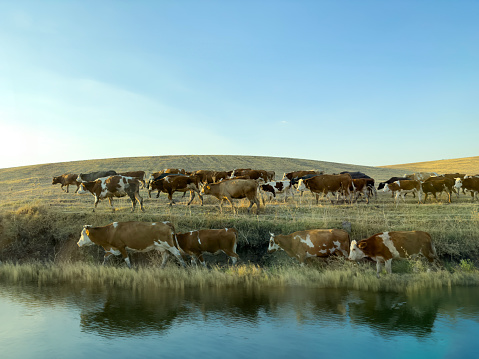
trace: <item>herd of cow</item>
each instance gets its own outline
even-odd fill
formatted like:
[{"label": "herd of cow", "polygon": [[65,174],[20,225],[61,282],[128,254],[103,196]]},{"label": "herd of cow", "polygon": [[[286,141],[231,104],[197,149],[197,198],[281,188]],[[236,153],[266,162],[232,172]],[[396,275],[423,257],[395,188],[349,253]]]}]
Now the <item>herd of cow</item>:
[{"label": "herd of cow", "polygon": [[53,178],[52,184],[60,184],[68,193],[69,185],[77,185],[76,193],[91,193],[94,197],[94,211],[101,199],[108,198],[111,207],[113,208],[113,198],[127,196],[132,200],[132,212],[138,203],[143,212],[143,199],[140,195],[140,188],[147,188],[149,198],[152,191],[157,191],[157,197],[162,192],[167,193],[170,205],[174,204],[173,196],[174,192],[190,192],[189,206],[197,194],[203,206],[203,195],[210,195],[220,199],[220,208],[226,199],[235,211],[233,199],[249,199],[248,213],[256,203],[258,213],[260,204],[259,197],[273,197],[283,193],[285,201],[299,191],[302,197],[304,191],[309,190],[314,194],[318,204],[320,196],[328,198],[332,203],[335,196],[337,202],[342,201],[351,203],[364,196],[367,203],[381,189],[385,192],[391,192],[395,198],[397,205],[401,197],[405,201],[405,194],[411,193],[418,198],[418,203],[424,203],[430,193],[437,201],[437,194],[446,193],[450,203],[453,191],[458,195],[460,190],[470,192],[473,200],[477,199],[479,191],[479,176],[470,176],[458,173],[439,175],[435,173],[416,173],[402,177],[393,177],[375,187],[375,180],[362,172],[342,172],[338,174],[327,174],[317,171],[296,171],[283,174],[282,180],[276,180],[274,171],[246,169],[237,169],[229,171],[221,171],[201,170],[190,172],[180,169],[167,169],[152,174],[147,178],[144,171],[125,172],[103,171],[77,175],[68,173]]},{"label": "herd of cow", "polygon": [[[91,193],[95,197],[94,210],[100,199],[108,198],[111,206],[113,197],[130,196],[133,212],[137,201],[143,211],[143,200],[139,193],[140,188],[147,188],[149,197],[153,191],[167,193],[170,205],[174,203],[173,192],[190,192],[189,206],[197,193],[202,204],[204,195],[212,195],[220,200],[220,207],[225,199],[235,208],[232,199],[247,198],[250,202],[248,213],[254,204],[259,208],[259,192],[274,197],[280,193],[293,196],[294,190],[302,192],[308,189],[315,195],[317,203],[320,195],[326,196],[335,195],[337,201],[353,202],[363,195],[368,203],[370,198],[377,195],[374,179],[360,172],[345,172],[330,175],[315,171],[300,171],[285,173],[281,181],[274,181],[275,173],[270,171],[242,169],[226,172],[201,170],[191,173],[178,169],[168,169],[151,174],[148,179],[143,171],[117,173],[113,171],[74,175],[66,174],[53,178],[53,184],[60,184],[68,190],[68,185],[76,185],[78,193]],[[234,265],[239,257],[236,252],[237,232],[234,228],[197,230],[178,234],[169,222],[115,222],[103,227],[84,226],[78,246],[94,244],[102,246],[105,251],[104,262],[111,255],[121,255],[129,267],[131,266],[127,251],[144,251],[155,250],[163,253],[163,266],[171,253],[184,267],[186,257],[190,256],[193,262],[199,261],[204,265],[203,253],[225,252]],[[268,252],[283,250],[302,264],[309,258],[326,258],[333,255],[342,256],[355,261],[368,258],[376,262],[378,278],[383,264],[390,274],[392,259],[408,257],[421,254],[432,263],[438,258],[429,233],[418,231],[382,232],[360,241],[350,240],[349,232],[339,229],[315,229],[295,232],[287,235],[270,234]],[[474,201],[479,191],[479,176],[467,176],[459,173],[442,175],[421,173],[416,173],[409,176],[392,178],[379,184],[378,189],[395,194],[396,203],[408,193],[416,195],[420,204],[431,194],[436,198],[438,193],[446,192],[450,203],[452,192],[470,191]]]}]

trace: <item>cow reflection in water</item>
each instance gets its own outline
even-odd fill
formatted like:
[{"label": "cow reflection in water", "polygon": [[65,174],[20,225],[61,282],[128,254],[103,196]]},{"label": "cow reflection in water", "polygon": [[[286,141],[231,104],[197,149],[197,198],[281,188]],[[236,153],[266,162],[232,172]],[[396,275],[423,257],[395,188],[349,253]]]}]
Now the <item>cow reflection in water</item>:
[{"label": "cow reflection in water", "polygon": [[327,325],[333,322],[355,327],[362,326],[372,329],[382,336],[393,336],[399,333],[421,337],[429,335],[435,322],[442,295],[421,293],[413,296],[399,294],[362,292],[328,289],[291,288],[286,287],[270,289],[246,288],[223,289],[213,288],[184,290],[178,291],[165,289],[138,291],[133,294],[130,290],[108,289],[103,306],[87,305],[81,315],[81,326],[83,331],[94,332],[104,337],[109,337],[113,334],[122,335],[157,333],[167,333],[176,323],[190,323],[212,321],[229,327],[242,326],[257,326],[265,321],[290,322],[292,318],[300,325],[316,325],[323,322]]}]

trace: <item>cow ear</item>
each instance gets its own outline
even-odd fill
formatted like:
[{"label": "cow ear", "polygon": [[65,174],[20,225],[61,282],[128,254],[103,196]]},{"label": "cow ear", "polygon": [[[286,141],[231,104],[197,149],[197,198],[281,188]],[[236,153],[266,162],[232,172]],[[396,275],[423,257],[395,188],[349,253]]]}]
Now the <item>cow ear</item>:
[{"label": "cow ear", "polygon": [[367,247],[367,243],[365,242],[360,242],[358,245],[359,248],[362,249],[366,248]]}]

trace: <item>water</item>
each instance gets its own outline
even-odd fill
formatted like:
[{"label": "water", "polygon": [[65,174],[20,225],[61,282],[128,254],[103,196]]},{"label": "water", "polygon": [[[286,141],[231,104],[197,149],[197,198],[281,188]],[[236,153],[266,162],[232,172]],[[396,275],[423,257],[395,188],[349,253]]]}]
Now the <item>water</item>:
[{"label": "water", "polygon": [[232,289],[158,290],[143,292],[101,287],[61,286],[36,287],[32,286],[12,286],[0,284],[0,358],[116,358],[120,357],[169,358],[203,357],[214,358],[344,358],[348,357],[361,358],[381,357],[394,358],[479,358],[479,288],[456,288],[440,291],[426,291],[417,295],[295,288],[259,289],[236,288]]}]

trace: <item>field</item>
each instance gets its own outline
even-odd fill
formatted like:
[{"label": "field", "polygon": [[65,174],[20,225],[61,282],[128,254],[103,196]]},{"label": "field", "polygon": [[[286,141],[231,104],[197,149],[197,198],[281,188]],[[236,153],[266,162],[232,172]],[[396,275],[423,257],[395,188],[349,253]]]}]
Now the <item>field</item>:
[{"label": "field", "polygon": [[[283,252],[267,254],[269,232],[286,234],[299,230],[317,228],[342,228],[343,222],[351,222],[351,239],[360,240],[380,231],[407,230],[424,230],[431,234],[444,268],[451,272],[476,273],[479,255],[479,215],[477,202],[473,203],[470,196],[454,197],[452,205],[446,202],[445,196],[438,201],[430,200],[425,204],[418,204],[410,195],[396,207],[389,194],[381,193],[368,204],[361,202],[351,204],[332,204],[325,199],[316,205],[311,194],[306,194],[301,201],[298,196],[285,202],[281,198],[262,205],[259,214],[246,212],[247,203],[239,201],[239,212],[236,216],[228,205],[220,213],[217,198],[206,197],[203,207],[196,198],[191,206],[186,206],[187,198],[182,198],[180,192],[174,195],[177,205],[169,207],[165,194],[149,199],[145,189],[141,190],[146,211],[130,213],[131,202],[125,199],[115,200],[117,209],[113,214],[107,201],[101,201],[96,212],[92,214],[93,200],[92,195],[77,195],[70,186],[70,193],[61,192],[60,185],[51,186],[52,177],[68,172],[79,173],[103,169],[156,171],[168,167],[184,168],[188,170],[205,169],[221,170],[246,167],[274,170],[278,179],[284,172],[301,169],[316,169],[331,173],[337,173],[344,170],[365,172],[379,182],[393,176],[415,171],[408,168],[397,169],[370,167],[286,158],[226,156],[166,156],[82,161],[22,167],[0,170],[0,260],[21,272],[14,264],[41,263],[48,265],[96,266],[102,261],[103,250],[97,247],[79,248],[75,245],[84,224],[105,225],[114,221],[171,221],[178,232],[207,228],[235,227],[239,233],[238,253],[241,259],[240,266],[245,273],[254,273],[260,267],[259,273],[282,273],[274,282],[284,282],[285,272],[280,269],[284,267],[294,271],[302,271],[295,262]],[[322,272],[334,269],[341,282],[349,284],[359,266],[355,264],[332,261],[332,263],[319,263],[312,268]],[[428,268],[420,261],[395,262],[392,271],[406,275],[417,272],[427,272]],[[159,259],[156,254],[132,254],[132,262],[139,268],[157,266]],[[223,255],[205,256],[208,263],[219,270],[226,271],[227,257]],[[295,281],[290,278],[286,282],[302,281],[312,273],[298,272]],[[465,171],[453,167],[444,172],[475,172],[476,163],[471,161],[472,171]],[[364,263],[365,273],[374,277],[374,267]],[[168,266],[176,272],[176,264],[172,262]],[[123,266],[118,259],[116,265]],[[41,273],[37,268],[33,273]],[[451,277],[445,281],[451,283]],[[350,274],[339,274],[344,271]]]}]

